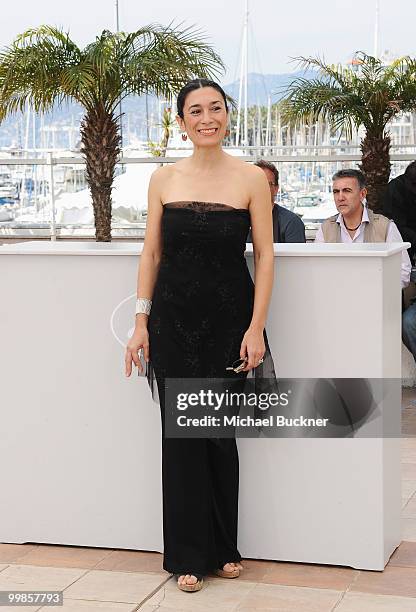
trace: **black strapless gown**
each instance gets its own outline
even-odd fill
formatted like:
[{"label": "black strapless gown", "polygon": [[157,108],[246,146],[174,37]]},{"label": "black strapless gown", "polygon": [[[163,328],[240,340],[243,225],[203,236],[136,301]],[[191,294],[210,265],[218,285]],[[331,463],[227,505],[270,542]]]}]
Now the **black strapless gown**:
[{"label": "black strapless gown", "polygon": [[[199,202],[173,202],[164,205],[162,221],[162,258],[154,291],[152,308],[148,323],[150,347],[150,361],[147,368],[147,375],[154,397],[159,390],[162,421],[162,454],[164,569],[175,574],[198,573],[205,574],[229,562],[242,560],[237,548],[239,468],[236,442],[233,438],[218,440],[207,438],[166,438],[164,434],[164,379],[169,378],[224,378],[237,375],[226,372],[226,368],[239,358],[241,342],[251,320],[254,300],[254,287],[244,256],[247,236],[250,226],[250,211],[222,204]],[[262,377],[265,365],[270,368],[270,354],[257,374]]]}]

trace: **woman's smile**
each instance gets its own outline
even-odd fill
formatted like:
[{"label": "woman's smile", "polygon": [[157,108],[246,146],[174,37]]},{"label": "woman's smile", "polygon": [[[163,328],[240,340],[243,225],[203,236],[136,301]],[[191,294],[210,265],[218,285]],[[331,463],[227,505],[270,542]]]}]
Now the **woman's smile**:
[{"label": "woman's smile", "polygon": [[215,134],[218,130],[218,128],[203,128],[198,130],[199,133],[205,135],[210,135]]}]

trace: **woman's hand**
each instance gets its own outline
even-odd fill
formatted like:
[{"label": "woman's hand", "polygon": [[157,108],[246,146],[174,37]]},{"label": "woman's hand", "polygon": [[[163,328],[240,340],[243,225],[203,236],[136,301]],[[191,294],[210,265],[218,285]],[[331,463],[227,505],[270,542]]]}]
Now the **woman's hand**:
[{"label": "woman's hand", "polygon": [[248,371],[253,368],[257,367],[263,358],[266,350],[263,334],[263,329],[249,327],[246,332],[243,338],[240,351],[240,357],[243,359],[247,357],[248,361],[242,371]]},{"label": "woman's hand", "polygon": [[125,372],[126,376],[130,376],[132,369],[132,361],[136,365],[140,374],[144,371],[142,363],[138,353],[140,349],[143,349],[145,363],[149,361],[149,337],[147,328],[148,327],[142,324],[136,328],[126,347],[125,360]]}]

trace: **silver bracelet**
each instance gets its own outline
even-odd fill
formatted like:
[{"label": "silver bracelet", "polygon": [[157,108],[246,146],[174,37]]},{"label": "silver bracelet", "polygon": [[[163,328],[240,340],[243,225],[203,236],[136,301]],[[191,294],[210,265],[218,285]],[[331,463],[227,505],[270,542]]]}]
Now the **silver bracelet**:
[{"label": "silver bracelet", "polygon": [[136,315],[139,314],[144,314],[149,315],[151,310],[152,302],[153,301],[146,298],[138,298],[136,301],[136,309],[135,311]]}]

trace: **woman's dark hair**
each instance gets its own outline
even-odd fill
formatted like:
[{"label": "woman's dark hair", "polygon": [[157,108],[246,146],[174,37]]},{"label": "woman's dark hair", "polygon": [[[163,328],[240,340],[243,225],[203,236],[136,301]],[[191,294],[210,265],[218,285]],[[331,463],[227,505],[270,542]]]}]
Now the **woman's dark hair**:
[{"label": "woman's dark hair", "polygon": [[187,95],[191,92],[200,88],[211,87],[217,90],[221,95],[224,101],[226,111],[228,111],[227,95],[219,84],[214,81],[207,79],[203,78],[199,78],[190,81],[181,89],[177,97],[177,113],[183,120],[184,116],[184,106]]}]

